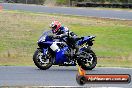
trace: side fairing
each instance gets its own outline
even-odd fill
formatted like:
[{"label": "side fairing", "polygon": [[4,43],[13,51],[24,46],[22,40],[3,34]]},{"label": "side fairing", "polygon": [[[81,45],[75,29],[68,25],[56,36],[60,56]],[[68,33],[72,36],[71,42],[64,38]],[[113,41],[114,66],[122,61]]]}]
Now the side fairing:
[{"label": "side fairing", "polygon": [[63,49],[56,51],[56,62],[54,63],[58,64],[63,63],[68,61],[68,59],[65,55],[66,50],[67,52],[68,47],[64,47]]}]

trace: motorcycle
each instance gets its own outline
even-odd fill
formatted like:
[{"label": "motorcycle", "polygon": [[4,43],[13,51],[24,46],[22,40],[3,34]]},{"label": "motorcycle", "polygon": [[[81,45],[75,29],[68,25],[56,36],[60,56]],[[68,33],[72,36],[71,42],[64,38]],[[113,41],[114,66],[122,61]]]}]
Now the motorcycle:
[{"label": "motorcycle", "polygon": [[52,65],[67,66],[74,66],[78,65],[82,67],[82,69],[87,70],[91,70],[96,67],[97,62],[97,58],[95,54],[92,50],[91,47],[93,44],[93,43],[95,36],[88,36],[77,38],[76,40],[79,47],[79,52],[81,53],[77,56],[75,56],[75,49],[71,48],[66,42],[66,40],[69,38],[70,40],[70,37],[54,38],[55,37],[49,35],[53,32],[51,31],[48,31],[44,32],[37,42],[38,46],[39,46],[34,53],[33,58],[33,60],[35,64],[39,69],[44,70],[49,69]]}]

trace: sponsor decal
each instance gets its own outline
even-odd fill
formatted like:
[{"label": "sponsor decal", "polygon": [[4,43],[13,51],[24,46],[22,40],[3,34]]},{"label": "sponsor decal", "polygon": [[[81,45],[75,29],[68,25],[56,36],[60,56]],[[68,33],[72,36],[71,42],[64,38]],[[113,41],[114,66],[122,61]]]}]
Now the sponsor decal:
[{"label": "sponsor decal", "polygon": [[130,83],[131,80],[131,76],[128,74],[86,74],[86,71],[84,70],[80,67],[78,68],[78,72],[76,76],[76,80],[78,84],[82,85],[88,83],[107,83],[105,84],[110,83],[114,83],[112,84],[121,83]]}]

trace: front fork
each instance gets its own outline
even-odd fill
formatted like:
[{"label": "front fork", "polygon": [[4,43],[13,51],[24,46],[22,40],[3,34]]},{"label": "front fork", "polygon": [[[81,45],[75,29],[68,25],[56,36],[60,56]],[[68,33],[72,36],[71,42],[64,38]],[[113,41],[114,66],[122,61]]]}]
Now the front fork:
[{"label": "front fork", "polygon": [[[44,48],[42,49],[41,49],[43,53],[43,57],[44,55],[46,59],[47,58],[51,57],[53,60],[52,60],[54,64],[55,60],[55,52],[54,52],[49,48]],[[50,54],[52,56],[49,56],[49,52]]]},{"label": "front fork", "polygon": [[43,49],[41,48],[36,48],[42,53],[44,54],[42,55],[46,55],[48,50],[44,48]]},{"label": "front fork", "polygon": [[48,51],[48,49],[43,48],[43,55],[46,55]]}]

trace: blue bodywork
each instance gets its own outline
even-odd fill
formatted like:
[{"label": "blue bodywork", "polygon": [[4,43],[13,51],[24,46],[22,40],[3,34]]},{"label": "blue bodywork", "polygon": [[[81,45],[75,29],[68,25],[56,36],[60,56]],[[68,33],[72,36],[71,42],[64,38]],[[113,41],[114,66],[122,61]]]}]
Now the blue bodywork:
[{"label": "blue bodywork", "polygon": [[84,38],[78,41],[77,42],[79,46],[82,45],[88,41],[96,37],[94,36],[84,36],[86,37],[82,37]]},{"label": "blue bodywork", "polygon": [[65,47],[59,51],[56,51],[56,59],[55,63],[63,63],[68,61],[68,59],[65,55],[66,50],[67,52],[68,47]]},{"label": "blue bodywork", "polygon": [[[47,49],[48,51],[48,49],[55,41],[47,35],[51,34],[49,33],[53,33],[51,31],[47,31],[46,33],[45,31],[39,39],[38,42],[38,46],[43,49],[43,53],[45,56]],[[64,62],[68,62],[68,58],[65,56],[65,52],[68,50],[68,46],[65,46],[64,48],[56,50],[55,52],[54,50],[55,56],[55,63],[58,64],[62,63],[63,65]],[[85,36],[87,37],[83,37],[83,39],[78,40],[77,43],[79,46],[85,43],[90,40],[90,39],[94,37],[95,36]],[[79,50],[81,51],[84,49],[82,48]]]}]

